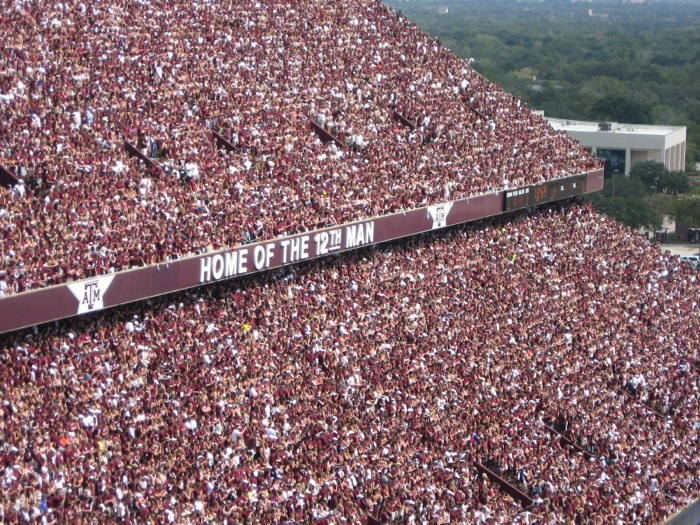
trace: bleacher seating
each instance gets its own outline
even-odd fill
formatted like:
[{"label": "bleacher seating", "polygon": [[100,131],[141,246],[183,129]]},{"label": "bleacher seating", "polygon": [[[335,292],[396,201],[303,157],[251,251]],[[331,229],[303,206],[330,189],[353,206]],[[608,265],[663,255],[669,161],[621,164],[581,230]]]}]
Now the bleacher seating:
[{"label": "bleacher seating", "polygon": [[[697,440],[700,423],[696,367],[700,338],[696,272],[616,222],[584,205],[562,204],[510,218],[494,218],[438,235],[432,234],[279,271],[240,282],[225,283],[5,336],[0,353],[0,385],[3,389],[0,518],[6,522],[87,523],[346,523],[657,523],[699,496]],[[646,403],[670,396],[666,415],[653,415]],[[629,395],[619,386],[629,384],[647,396]]]},{"label": "bleacher seating", "polygon": [[[332,525],[356,523],[595,524],[657,523],[700,496],[698,371],[700,340],[697,273],[589,206],[565,202],[434,233],[3,335],[0,343],[0,523],[314,523]],[[255,2],[251,0],[57,3],[17,0],[1,6],[0,175],[8,188],[0,188],[0,296],[279,235],[559,177],[595,168],[599,162],[390,8],[371,0]]]},{"label": "bleacher seating", "polygon": [[[291,0],[264,7],[252,0],[128,3],[103,0],[78,5],[20,0],[2,6],[2,55],[0,59],[0,173],[17,173],[24,183],[0,191],[0,279],[4,295],[163,261],[342,220],[349,221],[585,171],[599,162],[514,98],[480,76],[464,62],[392,10],[373,0],[352,0],[343,3]],[[310,128],[310,120],[336,138],[323,141]],[[216,132],[239,151],[218,147],[211,134]],[[396,113],[416,124],[407,128],[395,120]]]}]

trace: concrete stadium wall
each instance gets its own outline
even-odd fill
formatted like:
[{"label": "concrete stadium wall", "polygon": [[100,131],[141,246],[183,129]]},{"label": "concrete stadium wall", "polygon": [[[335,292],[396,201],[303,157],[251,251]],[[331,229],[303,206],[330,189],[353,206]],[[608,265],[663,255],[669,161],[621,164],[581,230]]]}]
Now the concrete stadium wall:
[{"label": "concrete stadium wall", "polygon": [[664,525],[700,525],[700,500],[698,500],[693,503],[667,520]]}]

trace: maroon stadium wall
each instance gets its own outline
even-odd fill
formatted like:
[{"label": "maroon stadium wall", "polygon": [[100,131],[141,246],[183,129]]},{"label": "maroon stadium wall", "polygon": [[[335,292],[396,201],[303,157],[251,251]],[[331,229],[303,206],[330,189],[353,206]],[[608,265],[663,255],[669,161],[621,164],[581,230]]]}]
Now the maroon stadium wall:
[{"label": "maroon stadium wall", "polygon": [[584,174],[558,179],[537,185],[486,194],[350,223],[316,230],[189,257],[154,266],[150,266],[81,280],[13,295],[0,299],[0,333],[74,316],[210,283],[280,267],[446,227],[599,190],[603,188],[603,169]]}]

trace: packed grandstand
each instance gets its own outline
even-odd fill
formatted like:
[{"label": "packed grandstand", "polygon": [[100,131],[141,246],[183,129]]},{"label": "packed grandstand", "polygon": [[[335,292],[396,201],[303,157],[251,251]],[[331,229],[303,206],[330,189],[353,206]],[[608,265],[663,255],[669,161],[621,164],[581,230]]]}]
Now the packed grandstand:
[{"label": "packed grandstand", "polygon": [[[250,241],[378,215],[506,187],[513,187],[587,170],[599,162],[511,96],[473,71],[468,65],[389,8],[369,1],[213,2],[17,2],[5,3],[0,101],[0,167],[23,181],[0,197],[4,293],[11,294],[79,278],[112,272]],[[325,143],[309,128],[311,121],[337,140]],[[150,163],[128,158],[124,142],[137,149]],[[217,148],[206,132],[218,132],[230,148]]]},{"label": "packed grandstand", "polygon": [[[0,523],[319,523],[431,523],[614,524],[659,523],[700,496],[699,318],[697,273],[643,238],[574,198],[434,232],[0,335]],[[14,0],[2,6],[0,97],[0,167],[9,183],[0,192],[0,306],[16,296],[90,276],[155,265],[248,243],[579,174],[599,167],[597,160],[390,8],[371,0],[263,2],[58,2]]]}]

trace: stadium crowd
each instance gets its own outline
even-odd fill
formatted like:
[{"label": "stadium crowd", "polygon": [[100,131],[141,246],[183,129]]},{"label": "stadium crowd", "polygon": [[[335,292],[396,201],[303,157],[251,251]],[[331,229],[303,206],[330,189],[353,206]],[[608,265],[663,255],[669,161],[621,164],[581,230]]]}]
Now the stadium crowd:
[{"label": "stadium crowd", "polygon": [[[263,3],[251,0],[153,2],[13,0],[2,5],[0,82],[0,167],[20,178],[18,185],[0,192],[0,294],[8,294],[299,231],[587,171],[599,163],[564,134],[553,130],[545,121],[396,12],[373,0],[351,0],[342,4],[309,0]],[[339,139],[324,144],[309,126],[311,120]],[[231,145],[218,150],[206,132],[220,132]],[[149,163],[128,157],[124,141],[140,150]]]},{"label": "stadium crowd", "polygon": [[[657,523],[700,495],[698,364],[700,341],[697,273],[614,221],[584,205],[570,203],[483,222],[273,272],[257,278],[222,284],[5,336],[0,354],[3,399],[0,420],[0,521],[11,523],[359,523],[368,515],[383,523],[596,524]],[[535,501],[526,509],[477,471],[476,464],[487,466]]]}]

